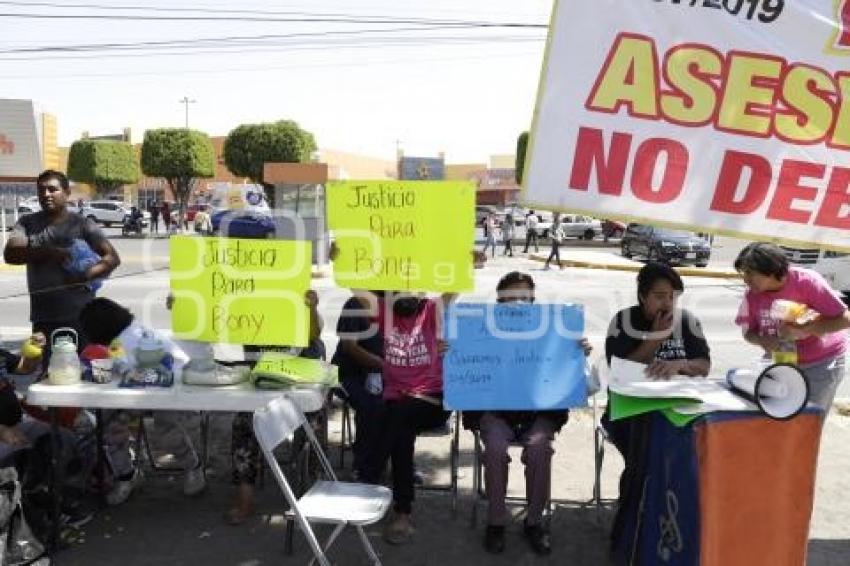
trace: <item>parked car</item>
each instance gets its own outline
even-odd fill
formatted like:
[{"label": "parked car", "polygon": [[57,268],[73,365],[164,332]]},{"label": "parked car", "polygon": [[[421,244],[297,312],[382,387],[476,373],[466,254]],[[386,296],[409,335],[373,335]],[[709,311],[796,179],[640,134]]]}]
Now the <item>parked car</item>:
[{"label": "parked car", "polygon": [[811,269],[822,275],[834,289],[843,295],[845,303],[850,304],[850,254],[831,250],[794,248],[785,246],[781,246],[791,264]]},{"label": "parked car", "polygon": [[[563,214],[559,216],[561,223],[561,228],[565,237],[578,238],[588,240],[592,240],[597,236],[602,234],[602,226],[600,221],[587,216],[571,214]],[[538,232],[544,238],[548,238],[553,222],[552,220],[538,222]]]},{"label": "parked car", "polygon": [[627,226],[625,223],[619,221],[606,219],[601,222],[603,236],[606,240],[610,238],[622,238]]},{"label": "parked car", "polygon": [[[95,222],[100,223],[108,227],[114,224],[119,224],[123,223],[124,217],[130,214],[131,210],[131,205],[121,202],[109,200],[102,200],[100,201],[92,201],[84,205],[83,211],[83,215]],[[143,226],[147,226],[150,221],[150,213],[144,210],[142,221]]]},{"label": "parked car", "polygon": [[706,267],[709,261],[711,252],[711,244],[705,239],[692,232],[632,223],[628,225],[626,231],[621,240],[621,249],[623,257],[630,258],[637,256],[653,261],[658,261],[674,264],[692,264],[698,267]]},{"label": "parked car", "polygon": [[[18,215],[21,216],[41,211],[41,207],[37,200],[28,200],[24,201],[21,201],[18,206]],[[79,209],[76,203],[68,202],[66,206],[70,213],[78,213]]]}]

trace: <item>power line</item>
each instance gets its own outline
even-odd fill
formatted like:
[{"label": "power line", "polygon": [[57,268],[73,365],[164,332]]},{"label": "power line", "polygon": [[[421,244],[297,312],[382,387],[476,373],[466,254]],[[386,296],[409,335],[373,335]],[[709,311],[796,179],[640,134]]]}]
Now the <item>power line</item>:
[{"label": "power line", "polygon": [[284,50],[286,52],[324,50],[331,48],[338,49],[365,49],[387,46],[407,48],[438,46],[470,46],[490,43],[507,44],[540,42],[545,41],[545,37],[503,36],[473,37],[408,38],[376,38],[371,41],[354,41],[350,40],[291,43],[283,42],[251,45],[224,46],[213,48],[184,46],[177,51],[170,47],[153,48],[149,51],[109,53],[69,54],[60,54],[45,56],[19,56],[5,57],[0,54],[0,62],[35,61],[77,61],[150,57],[186,57],[200,55],[237,55],[251,53],[271,53]]},{"label": "power line", "polygon": [[[266,72],[271,71],[297,69],[348,67],[356,66],[360,67],[402,63],[420,63],[445,61],[449,62],[501,58],[525,57],[539,55],[539,52],[513,52],[505,54],[496,54],[492,53],[476,56],[456,56],[433,58],[403,58],[379,60],[361,60],[321,64],[299,64],[276,66],[248,67],[231,68],[195,69],[184,70],[179,69],[156,71],[121,73],[89,73],[51,74],[51,79],[76,78],[104,78],[150,76],[190,75],[194,74],[203,75],[211,75],[225,73]],[[4,80],[42,78],[43,74],[31,75],[3,75]]]},{"label": "power line", "polygon": [[[143,11],[155,14],[168,13],[196,13],[229,15],[227,18],[216,18],[209,16],[172,17],[125,14],[111,16],[95,14],[37,14],[17,12],[0,14],[7,17],[101,19],[199,20],[248,21],[286,21],[290,22],[315,21],[345,23],[427,23],[439,25],[484,23],[502,26],[548,27],[544,24],[472,20],[440,19],[419,17],[323,12],[309,12],[293,10],[274,10],[228,9],[204,7],[170,7],[127,5],[121,6],[85,3],[69,4],[50,2],[30,2],[0,1],[0,5],[19,7],[39,7],[69,9],[85,9],[112,12]],[[246,16],[246,14],[263,17],[259,18]],[[281,15],[289,18],[279,19]]]},{"label": "power line", "polygon": [[[104,50],[134,50],[152,47],[168,47],[179,48],[183,46],[207,47],[212,46],[216,43],[235,42],[243,41],[254,42],[265,40],[296,38],[340,36],[355,36],[373,34],[431,31],[455,29],[478,29],[490,26],[475,24],[474,25],[454,26],[409,27],[311,32],[303,32],[284,34],[266,34],[254,36],[229,36],[214,38],[198,38],[182,40],[154,41],[147,41],[123,43],[84,44],[61,46],[45,46],[5,49],[0,49],[0,54],[55,53],[80,52]],[[213,45],[198,45],[212,43]]]},{"label": "power line", "polygon": [[[321,17],[296,17],[276,18],[252,16],[229,16],[225,17],[203,16],[169,16],[147,15],[113,15],[91,14],[47,14],[25,13],[8,13],[0,13],[0,18],[45,19],[56,19],[128,21],[176,21],[231,22],[235,21],[248,22],[279,23],[338,23],[361,24],[422,24],[427,22],[414,19],[379,19],[363,17],[355,18]],[[538,24],[511,22],[454,22],[434,21],[432,25],[447,26],[456,25],[461,26],[474,24],[481,27],[508,28],[547,28],[546,24]]]}]

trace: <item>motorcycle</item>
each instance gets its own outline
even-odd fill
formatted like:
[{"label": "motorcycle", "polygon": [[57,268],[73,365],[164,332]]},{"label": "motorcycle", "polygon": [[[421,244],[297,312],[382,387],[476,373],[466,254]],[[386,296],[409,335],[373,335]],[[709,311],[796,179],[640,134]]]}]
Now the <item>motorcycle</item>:
[{"label": "motorcycle", "polygon": [[134,218],[130,215],[125,215],[122,224],[122,236],[128,236],[133,234],[142,235],[143,231],[142,219],[140,217]]}]

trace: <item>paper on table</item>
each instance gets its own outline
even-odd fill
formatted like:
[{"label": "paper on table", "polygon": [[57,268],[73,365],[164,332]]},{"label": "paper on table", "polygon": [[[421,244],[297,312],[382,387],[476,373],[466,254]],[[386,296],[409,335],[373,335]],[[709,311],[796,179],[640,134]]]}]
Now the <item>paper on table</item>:
[{"label": "paper on table", "polygon": [[645,373],[647,365],[616,357],[612,357],[608,377],[610,387],[614,390],[614,386],[629,383],[647,381]]},{"label": "paper on table", "polygon": [[716,411],[757,411],[758,409],[756,405],[733,393],[717,382],[713,382],[717,387],[716,391],[708,393],[702,397],[702,403],[689,405],[683,405],[672,408],[673,410],[681,414],[691,415],[711,412]]},{"label": "paper on table", "polygon": [[689,378],[670,380],[647,380],[644,376],[645,365],[612,357],[609,388],[620,395],[648,398],[676,398],[697,400],[699,404],[687,404],[671,408],[678,413],[691,415],[717,411],[738,411],[757,410],[755,405],[732,393],[721,379]]}]

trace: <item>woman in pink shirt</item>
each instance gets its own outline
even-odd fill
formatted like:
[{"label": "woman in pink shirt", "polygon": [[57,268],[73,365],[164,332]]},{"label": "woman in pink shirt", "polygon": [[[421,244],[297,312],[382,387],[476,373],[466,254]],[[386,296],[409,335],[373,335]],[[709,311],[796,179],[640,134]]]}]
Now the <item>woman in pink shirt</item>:
[{"label": "woman in pink shirt", "polygon": [[378,483],[388,460],[392,463],[392,478],[394,514],[384,533],[385,540],[393,544],[406,543],[413,533],[410,517],[414,495],[414,449],[416,436],[422,432],[442,426],[450,415],[443,408],[442,356],[447,346],[441,335],[442,310],[454,299],[456,295],[445,295],[440,299],[430,299],[419,295],[395,292],[386,294],[385,299],[379,302],[377,322],[384,337],[383,394],[385,409],[381,425],[382,434],[374,460],[364,470],[364,482]]},{"label": "woman in pink shirt", "polygon": [[[850,315],[844,303],[821,275],[811,270],[790,266],[782,249],[771,243],[751,243],[740,252],[734,264],[736,270],[741,273],[748,288],[736,319],[736,324],[742,327],[745,340],[763,348],[768,355],[780,350],[783,344],[790,342],[794,344],[799,365],[809,381],[810,401],[828,411],[834,398],[837,387],[844,376],[846,341],[845,329],[850,328]],[[777,299],[784,299],[805,305],[818,313],[818,317],[803,324],[780,322],[771,317],[771,307]]]}]

